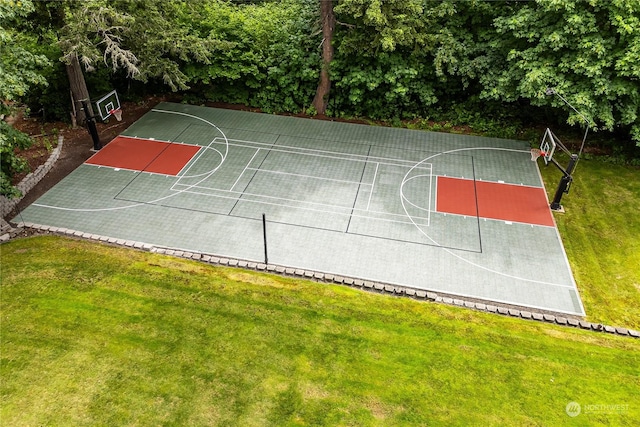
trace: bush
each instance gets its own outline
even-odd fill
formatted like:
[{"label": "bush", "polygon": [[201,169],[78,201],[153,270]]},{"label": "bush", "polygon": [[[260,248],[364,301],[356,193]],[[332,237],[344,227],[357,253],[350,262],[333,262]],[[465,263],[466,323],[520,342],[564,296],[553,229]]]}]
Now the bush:
[{"label": "bush", "polygon": [[28,170],[28,164],[25,159],[20,158],[16,153],[16,149],[26,149],[30,147],[32,143],[31,137],[15,129],[0,119],[0,194],[10,198],[17,197],[21,195],[20,191],[12,185],[12,179],[17,174]]}]

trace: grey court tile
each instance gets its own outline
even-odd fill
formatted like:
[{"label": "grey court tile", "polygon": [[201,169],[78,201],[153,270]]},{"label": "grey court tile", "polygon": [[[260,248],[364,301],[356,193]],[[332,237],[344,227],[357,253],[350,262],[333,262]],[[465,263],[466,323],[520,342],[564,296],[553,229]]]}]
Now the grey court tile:
[{"label": "grey court tile", "polygon": [[575,314],[585,314],[556,228],[535,226],[437,212],[437,176],[445,176],[542,187],[537,165],[531,162],[526,142],[434,133],[277,116],[167,103],[160,104],[125,131],[125,135],[195,144],[204,147],[176,177],[85,165],[81,166],[24,211],[19,220],[134,242],[141,242],[196,254],[203,253],[255,263],[264,262],[262,214],[266,215],[270,262],[293,269],[315,271],[335,277],[356,277],[365,281],[402,285],[420,289]]}]

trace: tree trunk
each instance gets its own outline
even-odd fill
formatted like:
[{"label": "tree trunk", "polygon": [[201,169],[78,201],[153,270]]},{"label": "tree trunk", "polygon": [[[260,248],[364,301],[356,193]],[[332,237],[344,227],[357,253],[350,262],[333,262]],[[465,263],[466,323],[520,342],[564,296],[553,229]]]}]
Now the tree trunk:
[{"label": "tree trunk", "polygon": [[313,106],[316,110],[318,115],[325,115],[329,99],[329,94],[331,87],[330,72],[330,64],[332,60],[334,51],[333,50],[332,41],[335,24],[335,17],[333,11],[333,4],[332,0],[320,0],[320,11],[322,23],[322,32],[323,36],[322,51],[322,65],[320,73],[320,77],[316,93],[312,103]]},{"label": "tree trunk", "polygon": [[[80,124],[84,124],[86,116],[82,104],[82,100],[89,100],[89,95],[85,80],[77,55],[72,55],[70,63],[66,65],[66,69],[70,85],[73,105],[73,111],[75,111],[76,122]],[[90,102],[88,102],[89,115],[93,117],[93,110]]]}]

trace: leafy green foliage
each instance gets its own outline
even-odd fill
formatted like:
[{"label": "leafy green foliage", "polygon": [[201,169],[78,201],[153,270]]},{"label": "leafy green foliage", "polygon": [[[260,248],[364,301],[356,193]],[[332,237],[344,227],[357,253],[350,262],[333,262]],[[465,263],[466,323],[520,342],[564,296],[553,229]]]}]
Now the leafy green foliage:
[{"label": "leafy green foliage", "polygon": [[349,30],[344,34],[341,48],[344,52],[374,54],[379,51],[391,52],[403,47],[414,49],[422,49],[431,50],[438,45],[440,25],[438,19],[452,15],[457,11],[454,2],[450,1],[426,2],[419,0],[343,0],[334,8],[339,20],[343,18],[348,25]]},{"label": "leafy green foliage", "polygon": [[212,2],[205,6],[201,12],[205,18],[192,26],[201,34],[209,34],[231,43],[231,47],[221,54],[219,59],[208,64],[187,64],[184,69],[189,80],[208,100],[243,103],[269,111],[300,111],[310,102],[317,80],[319,63],[314,44],[318,43],[317,37],[309,37],[309,25],[315,18],[315,9],[312,2],[306,1],[287,0],[279,2],[264,2],[236,5],[225,2]]},{"label": "leafy green foliage", "polygon": [[32,2],[27,0],[19,3],[3,1],[0,5],[0,116],[10,113],[9,103],[19,100],[32,85],[46,85],[46,81],[38,71],[50,63],[44,55],[35,55],[24,46],[31,44],[33,39],[26,35],[20,33],[13,28],[16,22],[25,17],[34,9]]},{"label": "leafy green foliage", "polygon": [[0,194],[9,197],[16,197],[21,195],[20,191],[12,185],[12,179],[14,175],[28,170],[28,165],[26,161],[15,154],[15,149],[27,149],[32,143],[31,138],[25,134],[18,131],[4,121],[0,119]]},{"label": "leafy green foliage", "polygon": [[0,2],[0,171],[0,194],[11,197],[19,195],[19,191],[10,184],[14,174],[24,171],[28,166],[25,161],[17,157],[14,151],[18,148],[27,148],[31,142],[30,138],[14,129],[1,119],[12,112],[12,107],[33,85],[46,85],[47,83],[40,70],[50,63],[44,55],[35,54],[29,49],[34,43],[34,39],[27,34],[21,33],[15,29],[16,23],[28,15],[34,8],[32,2],[27,0],[20,2]]},{"label": "leafy green foliage", "polygon": [[559,98],[545,96],[545,89],[552,86],[579,111],[587,116],[595,129],[613,130],[620,127],[627,127],[639,145],[640,118],[638,114],[640,107],[640,3],[636,0],[576,0],[570,1],[538,0],[534,3],[524,3],[512,12],[503,14],[494,20],[497,33],[488,47],[502,53],[501,61],[494,64],[481,75],[482,95],[489,98],[511,101],[521,98],[529,99],[533,105],[550,105],[568,112],[568,123],[584,126],[584,120]]},{"label": "leafy green foliage", "polygon": [[413,55],[406,57],[396,51],[392,53],[381,53],[375,56],[358,58],[357,62],[351,58],[341,55],[336,59],[332,69],[335,75],[334,103],[330,104],[336,115],[345,112],[359,116],[364,116],[376,119],[396,118],[407,118],[427,115],[427,108],[437,102],[435,83],[436,78],[433,71],[424,60],[423,55]]},{"label": "leafy green foliage", "polygon": [[[330,116],[364,116],[376,119],[433,118],[434,114],[459,113],[459,123],[464,117],[493,128],[496,117],[485,117],[489,112],[499,119],[515,110],[522,116],[544,116],[554,123],[568,123],[579,130],[585,121],[558,97],[545,96],[545,88],[552,87],[590,121],[592,130],[611,131],[622,138],[614,144],[629,154],[640,140],[640,0],[539,0],[526,2],[389,0],[335,0],[334,58],[329,68],[333,86],[329,101]],[[120,83],[132,79],[149,84],[148,91],[157,91],[159,81],[173,90],[189,90],[187,99],[243,103],[270,112],[309,112],[322,65],[319,5],[317,0],[204,1],[156,0],[90,0],[85,2],[47,1],[30,6],[10,18],[21,26],[18,47],[33,45],[33,34],[40,43],[50,45],[55,34],[64,55],[79,53],[86,70],[99,69]],[[58,66],[46,74],[58,99],[66,98]],[[52,57],[53,50],[41,47],[37,52]],[[19,57],[32,62],[26,54]],[[18,96],[27,92],[17,89]]]},{"label": "leafy green foliage", "polygon": [[44,121],[63,120],[68,120],[70,99],[69,94],[69,84],[64,65],[60,60],[62,53],[57,43],[57,39],[53,31],[44,31],[38,35],[31,49],[35,52],[48,58],[50,65],[39,71],[46,81],[48,85],[39,85],[31,86],[22,98],[22,101],[30,107],[33,116],[40,116]]},{"label": "leafy green foliage", "polygon": [[181,69],[182,64],[190,62],[201,63],[210,63],[215,53],[226,48],[229,43],[218,40],[210,34],[202,36],[192,31],[185,22],[196,22],[202,19],[198,14],[202,1],[191,1],[188,6],[181,1],[151,0],[142,0],[133,2],[125,0],[93,0],[85,2],[71,2],[66,10],[65,25],[61,30],[60,43],[66,58],[76,53],[87,70],[91,70],[102,62],[111,67],[113,71],[125,70],[128,77],[145,82],[151,79],[160,79],[173,90],[187,89],[187,78]]},{"label": "leafy green foliage", "polygon": [[343,24],[338,26],[335,64],[332,68],[336,89],[332,106],[335,113],[370,117],[378,119],[387,118],[407,118],[426,115],[429,107],[438,102],[440,88],[447,83],[442,71],[443,57],[450,36],[443,25],[456,13],[457,4],[448,1],[428,2],[413,0],[379,1],[343,0],[335,8],[337,19]]}]

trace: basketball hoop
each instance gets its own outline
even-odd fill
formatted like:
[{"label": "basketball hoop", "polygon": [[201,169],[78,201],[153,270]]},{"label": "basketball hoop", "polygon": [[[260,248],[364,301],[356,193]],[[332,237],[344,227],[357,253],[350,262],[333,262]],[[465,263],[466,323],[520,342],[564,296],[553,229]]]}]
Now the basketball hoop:
[{"label": "basketball hoop", "polygon": [[118,109],[114,109],[109,111],[109,113],[115,117],[117,121],[121,121],[122,119],[122,111],[119,107]]},{"label": "basketball hoop", "polygon": [[533,148],[529,151],[531,151],[531,161],[535,161],[541,156],[543,156],[547,154],[543,151],[537,148]]}]

